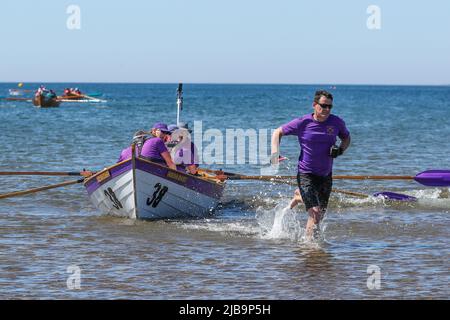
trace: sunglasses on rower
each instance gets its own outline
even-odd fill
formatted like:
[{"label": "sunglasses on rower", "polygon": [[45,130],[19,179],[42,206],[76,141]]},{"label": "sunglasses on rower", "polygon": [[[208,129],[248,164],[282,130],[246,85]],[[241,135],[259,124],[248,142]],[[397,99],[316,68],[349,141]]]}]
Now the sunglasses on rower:
[{"label": "sunglasses on rower", "polygon": [[332,104],[325,104],[317,103],[321,108],[325,109],[329,109],[331,110],[333,106]]}]

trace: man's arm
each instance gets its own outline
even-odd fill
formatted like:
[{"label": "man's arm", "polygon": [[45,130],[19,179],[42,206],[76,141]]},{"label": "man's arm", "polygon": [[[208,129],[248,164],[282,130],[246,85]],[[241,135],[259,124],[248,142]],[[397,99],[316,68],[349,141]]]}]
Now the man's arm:
[{"label": "man's arm", "polygon": [[343,153],[350,145],[351,139],[350,135],[348,135],[348,137],[344,139],[342,139],[340,146],[340,147],[342,150]]},{"label": "man's arm", "polygon": [[351,139],[349,134],[347,137],[341,140],[341,144],[339,146],[333,145],[330,150],[330,155],[332,158],[336,158],[344,153],[345,150],[349,147]]},{"label": "man's arm", "polygon": [[177,168],[172,159],[168,151],[164,151],[166,152],[161,153],[161,155],[165,161],[168,167],[174,170],[177,170]]},{"label": "man's arm", "polygon": [[271,164],[278,164],[278,159],[280,152],[279,153],[280,142],[283,135],[282,129],[283,128],[279,127],[274,132],[272,136],[271,149]]}]

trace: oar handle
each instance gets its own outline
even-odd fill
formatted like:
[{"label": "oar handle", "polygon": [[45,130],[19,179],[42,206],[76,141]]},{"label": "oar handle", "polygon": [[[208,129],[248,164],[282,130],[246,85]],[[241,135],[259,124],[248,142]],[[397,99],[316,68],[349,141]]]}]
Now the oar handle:
[{"label": "oar handle", "polygon": [[206,172],[211,173],[218,175],[224,175],[228,177],[237,176],[245,176],[237,173],[226,172],[221,170],[216,170],[203,168],[199,168],[199,170]]},{"label": "oar handle", "polygon": [[74,180],[52,185],[26,190],[22,191],[18,191],[4,194],[0,194],[0,199],[10,198],[13,197],[25,195],[51,189],[70,185],[78,183],[82,183],[84,181],[84,177],[83,179]]}]

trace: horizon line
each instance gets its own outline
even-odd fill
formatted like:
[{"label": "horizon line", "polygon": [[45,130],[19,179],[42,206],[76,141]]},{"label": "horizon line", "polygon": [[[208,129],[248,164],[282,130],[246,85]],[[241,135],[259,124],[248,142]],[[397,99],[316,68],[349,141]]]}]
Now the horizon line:
[{"label": "horizon line", "polygon": [[0,84],[13,84],[24,83],[22,84],[30,83],[34,84],[38,83],[49,84],[65,84],[69,83],[80,84],[179,84],[177,83],[200,85],[292,85],[319,86],[450,86],[450,84],[409,84],[403,83],[399,84],[393,83],[288,83],[276,82],[278,83],[262,82],[256,83],[250,82],[185,82],[181,81],[177,82],[145,82],[109,81],[102,82],[92,81],[75,81],[71,82],[63,81],[44,81],[40,82],[30,81],[0,81]]}]

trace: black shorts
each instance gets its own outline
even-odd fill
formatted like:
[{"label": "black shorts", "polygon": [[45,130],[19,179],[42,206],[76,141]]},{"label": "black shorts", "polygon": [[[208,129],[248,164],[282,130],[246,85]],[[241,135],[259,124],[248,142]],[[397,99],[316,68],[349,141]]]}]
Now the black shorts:
[{"label": "black shorts", "polygon": [[327,209],[328,203],[332,188],[332,175],[325,176],[325,177],[307,173],[298,173],[297,178],[298,186],[304,203],[307,211],[311,208],[319,206],[322,209]]}]

